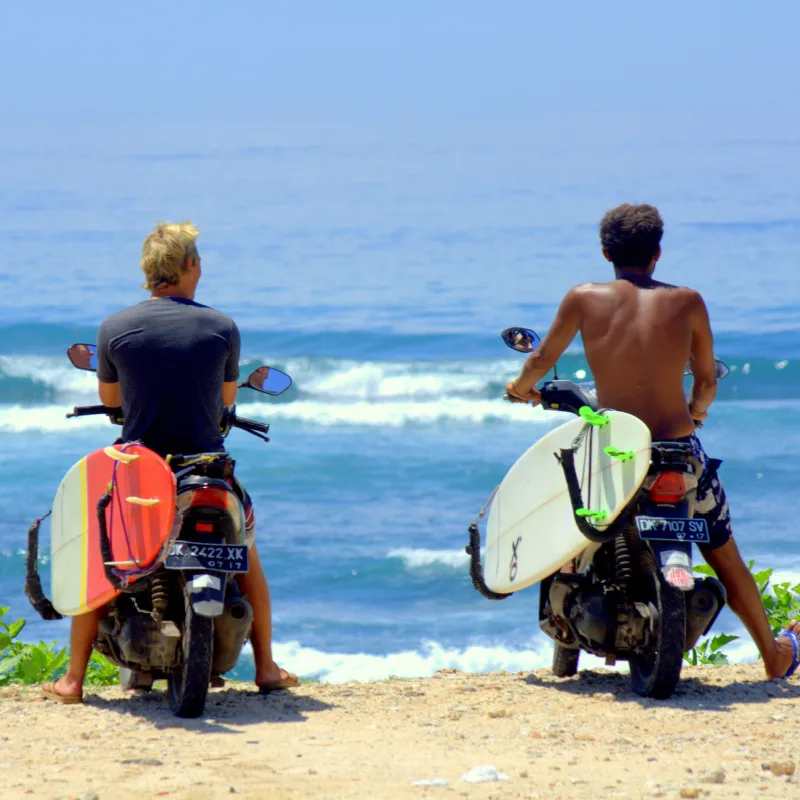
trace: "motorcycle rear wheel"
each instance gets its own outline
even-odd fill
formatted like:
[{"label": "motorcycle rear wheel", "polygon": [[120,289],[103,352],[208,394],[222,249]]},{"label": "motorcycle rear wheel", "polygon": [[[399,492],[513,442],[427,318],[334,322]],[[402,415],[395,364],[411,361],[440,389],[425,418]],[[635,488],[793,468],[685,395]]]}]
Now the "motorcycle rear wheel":
[{"label": "motorcycle rear wheel", "polygon": [[554,649],[552,668],[552,672],[557,677],[573,677],[577,672],[580,653],[579,649],[567,648],[556,642]]},{"label": "motorcycle rear wheel", "polygon": [[197,718],[203,714],[210,681],[213,655],[213,619],[196,614],[187,599],[184,624],[182,633],[183,657],[181,666],[172,671],[168,678],[168,691],[170,707],[175,716],[185,718]]},{"label": "motorcycle rear wheel", "polygon": [[641,554],[640,565],[641,585],[643,590],[641,600],[652,603],[659,612],[651,645],[645,653],[631,656],[629,662],[633,689],[639,696],[657,699],[666,699],[672,696],[680,678],[686,632],[686,606],[684,593],[667,582],[648,551]]}]

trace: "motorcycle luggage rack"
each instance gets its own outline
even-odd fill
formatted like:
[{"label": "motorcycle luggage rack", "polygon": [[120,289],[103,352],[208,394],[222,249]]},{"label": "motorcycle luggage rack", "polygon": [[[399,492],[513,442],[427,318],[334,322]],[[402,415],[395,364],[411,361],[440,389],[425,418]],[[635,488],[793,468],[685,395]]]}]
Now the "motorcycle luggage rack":
[{"label": "motorcycle luggage rack", "polygon": [[652,475],[665,469],[675,469],[698,474],[702,471],[700,463],[694,455],[691,444],[680,442],[656,442],[652,442],[651,451],[652,455],[650,468],[648,474]]}]

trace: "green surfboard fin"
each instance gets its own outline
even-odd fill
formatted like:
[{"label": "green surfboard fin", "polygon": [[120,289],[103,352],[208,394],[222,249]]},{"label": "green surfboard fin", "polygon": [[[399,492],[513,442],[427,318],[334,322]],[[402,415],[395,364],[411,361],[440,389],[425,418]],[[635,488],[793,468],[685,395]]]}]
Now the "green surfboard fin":
[{"label": "green surfboard fin", "polygon": [[623,462],[632,459],[635,455],[635,451],[622,451],[613,446],[610,445],[604,448],[604,453],[610,457],[617,459]]},{"label": "green surfboard fin", "polygon": [[579,409],[579,413],[582,419],[589,424],[597,427],[601,427],[608,424],[610,422],[609,418],[603,416],[595,412],[588,406],[583,406]]},{"label": "green surfboard fin", "polygon": [[606,511],[602,510],[593,510],[582,508],[575,511],[577,516],[600,522],[602,522],[608,515]]}]

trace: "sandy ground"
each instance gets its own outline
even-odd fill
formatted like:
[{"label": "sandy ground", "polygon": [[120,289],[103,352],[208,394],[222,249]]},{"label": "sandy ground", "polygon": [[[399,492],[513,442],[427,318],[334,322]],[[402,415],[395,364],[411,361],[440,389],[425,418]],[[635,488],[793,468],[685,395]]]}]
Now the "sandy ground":
[{"label": "sandy ground", "polygon": [[[66,707],[41,700],[34,689],[0,688],[0,795],[4,798],[82,798],[86,800],[125,800],[129,798],[326,798],[536,798],[743,797],[800,798],[800,773],[794,774],[796,753],[800,747],[800,684],[763,681],[760,665],[686,668],[678,693],[670,701],[645,701],[630,693],[627,676],[610,671],[586,671],[571,679],[556,679],[544,668],[536,673],[473,675],[447,671],[427,679],[336,685],[307,684],[297,690],[260,697],[243,683],[211,691],[204,720],[179,720],[171,716],[162,691],[132,697],[115,688],[88,689],[85,705]],[[471,784],[462,777],[475,767],[491,765],[508,779]]]}]

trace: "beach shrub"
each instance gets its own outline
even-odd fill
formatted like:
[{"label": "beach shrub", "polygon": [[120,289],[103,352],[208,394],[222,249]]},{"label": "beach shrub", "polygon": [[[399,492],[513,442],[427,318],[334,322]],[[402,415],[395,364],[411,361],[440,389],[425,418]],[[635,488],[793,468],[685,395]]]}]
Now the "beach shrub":
[{"label": "beach shrub", "polygon": [[[800,583],[793,585],[788,581],[777,584],[771,583],[772,569],[754,570],[754,560],[749,560],[748,566],[759,591],[773,635],[777,636],[790,620],[800,617]],[[697,646],[683,656],[690,665],[705,664],[728,664],[728,658],[721,648],[740,637],[727,634],[719,634],[711,638],[700,641]],[[716,577],[714,570],[706,564],[694,566],[694,571],[700,574]]]},{"label": "beach shrub", "polygon": [[738,639],[738,636],[729,634],[719,634],[711,638],[707,638],[701,641],[691,650],[684,655],[684,659],[692,666],[701,665],[725,665],[729,663],[727,655],[721,651],[723,647],[733,641]]},{"label": "beach shrub", "polygon": [[[66,647],[58,648],[57,642],[47,643],[40,640],[38,644],[24,643],[18,639],[27,622],[23,618],[9,623],[5,619],[10,607],[0,607],[0,686],[12,684],[36,684],[57,679],[66,671],[69,655]],[[89,662],[85,682],[90,685],[109,685],[118,682],[118,668],[100,653],[93,652]]]}]

